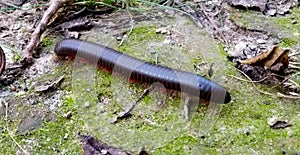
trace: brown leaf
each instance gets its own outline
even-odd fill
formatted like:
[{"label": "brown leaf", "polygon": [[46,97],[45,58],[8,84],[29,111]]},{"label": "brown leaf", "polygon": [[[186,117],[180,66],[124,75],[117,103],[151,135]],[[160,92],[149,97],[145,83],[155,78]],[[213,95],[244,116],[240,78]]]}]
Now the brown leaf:
[{"label": "brown leaf", "polygon": [[261,66],[267,69],[271,68],[270,67],[279,63],[282,63],[284,67],[284,68],[288,68],[289,62],[288,53],[289,55],[289,50],[284,50],[278,46],[274,46],[271,50],[267,52],[252,58],[244,60],[240,60],[240,63],[245,64],[252,65]]}]

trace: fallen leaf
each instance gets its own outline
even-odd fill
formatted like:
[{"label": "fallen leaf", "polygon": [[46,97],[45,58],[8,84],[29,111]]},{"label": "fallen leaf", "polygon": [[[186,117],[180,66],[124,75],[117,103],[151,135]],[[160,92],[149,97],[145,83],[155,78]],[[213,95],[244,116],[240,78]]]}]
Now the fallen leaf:
[{"label": "fallen leaf", "polygon": [[244,60],[240,60],[240,63],[245,64],[252,65],[261,66],[267,69],[271,68],[270,67],[279,63],[282,63],[284,67],[284,68],[288,68],[289,63],[289,59],[288,57],[289,51],[288,49],[284,50],[278,46],[274,46],[271,50],[267,52],[252,58]]},{"label": "fallen leaf", "polygon": [[64,76],[59,77],[56,81],[50,83],[50,85],[48,81],[48,84],[39,86],[36,86],[35,91],[35,92],[42,93],[40,92],[45,92],[50,90],[54,90],[61,84],[64,79]]}]

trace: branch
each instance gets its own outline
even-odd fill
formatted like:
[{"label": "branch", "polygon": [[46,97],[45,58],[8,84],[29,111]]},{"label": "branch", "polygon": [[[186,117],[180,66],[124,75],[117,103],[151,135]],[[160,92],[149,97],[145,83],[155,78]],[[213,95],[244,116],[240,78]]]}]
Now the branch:
[{"label": "branch", "polygon": [[40,41],[41,36],[45,30],[49,22],[52,17],[62,5],[68,2],[72,2],[75,0],[51,0],[49,3],[51,4],[44,14],[39,24],[36,28],[34,32],[32,34],[31,39],[29,43],[25,49],[23,55],[21,62],[26,65],[26,64],[30,64],[34,62],[32,62],[33,56],[32,56],[34,52]]}]

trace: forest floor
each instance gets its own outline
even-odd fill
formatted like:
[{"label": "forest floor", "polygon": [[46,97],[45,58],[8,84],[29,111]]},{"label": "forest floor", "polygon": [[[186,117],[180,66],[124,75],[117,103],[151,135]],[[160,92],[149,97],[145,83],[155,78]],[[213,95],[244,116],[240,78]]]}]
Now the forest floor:
[{"label": "forest floor", "polygon": [[[22,51],[30,40],[31,34],[47,8],[47,1],[15,1],[14,3],[0,2],[0,45],[4,50],[7,59],[5,72],[0,76],[0,154],[79,154],[84,152],[85,144],[79,135],[89,135],[109,145],[137,155],[142,149],[151,154],[300,154],[300,111],[299,92],[300,77],[299,73],[300,25],[300,10],[298,2],[290,1],[275,2],[248,4],[232,0],[225,3],[220,1],[176,2],[164,5],[146,1],[138,1],[128,7],[105,5],[98,3],[77,2],[58,11],[55,17],[48,26],[34,55],[34,63],[26,68],[20,66]],[[141,83],[129,83],[119,77],[98,69],[80,60],[63,60],[56,58],[53,51],[56,43],[65,38],[71,37],[91,41],[107,46],[143,60],[177,69],[189,71],[206,77],[222,85],[230,92],[232,99],[230,103],[222,105],[218,104],[205,105],[196,103],[189,111],[189,121],[184,117],[185,111],[184,103],[186,95],[176,92],[168,91],[164,93],[152,91],[131,112],[132,116],[112,124],[111,122],[121,110],[137,99],[149,85]],[[285,80],[277,82],[278,78],[262,79],[270,75],[250,65],[241,66],[238,61],[253,57],[272,49],[274,45],[289,50],[289,67],[284,70]],[[106,150],[96,150],[104,155]],[[244,71],[248,76],[243,75],[240,70]]]}]

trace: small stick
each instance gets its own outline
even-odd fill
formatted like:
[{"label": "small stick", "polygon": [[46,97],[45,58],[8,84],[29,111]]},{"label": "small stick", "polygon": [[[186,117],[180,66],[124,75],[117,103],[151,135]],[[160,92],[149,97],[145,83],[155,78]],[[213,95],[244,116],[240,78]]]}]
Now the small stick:
[{"label": "small stick", "polygon": [[9,128],[8,123],[8,103],[3,100],[3,101],[5,105],[5,115],[6,125],[6,129],[10,137],[13,141],[24,153],[24,154],[29,155],[29,153],[15,140],[12,134],[12,132]]},{"label": "small stick", "polygon": [[[270,93],[259,90],[252,81],[250,77],[240,70],[237,70],[250,80],[254,88],[259,92],[267,95],[281,97],[281,98],[296,99],[300,99],[300,96],[295,96],[285,95],[279,92],[277,92],[277,95]],[[271,75],[279,76],[281,75],[273,74]],[[286,79],[283,81],[288,80],[290,79]]]},{"label": "small stick", "polygon": [[148,95],[150,91],[154,89],[155,88],[151,85],[150,87],[144,90],[143,94],[140,95],[139,98],[132,103],[131,104],[130,106],[125,109],[125,110],[120,112],[117,117],[112,120],[111,121],[112,124],[116,123],[118,120],[126,117],[131,115],[130,113],[134,108],[137,104],[139,102],[147,95]]},{"label": "small stick", "polygon": [[276,95],[266,92],[262,91],[255,86],[254,82],[252,82],[251,78],[246,74],[240,70],[238,68],[237,70],[250,80],[254,88],[259,92],[267,95],[274,96]]},{"label": "small stick", "polygon": [[277,95],[279,97],[291,99],[300,99],[300,96],[296,96],[286,95],[283,94],[278,92]]},{"label": "small stick", "polygon": [[288,56],[291,57],[292,57],[300,54],[300,52],[295,52],[297,53],[293,53]]},{"label": "small stick", "polygon": [[292,64],[289,64],[289,68],[294,69],[300,69],[300,67],[297,66]]},{"label": "small stick", "polygon": [[185,98],[184,107],[184,115],[186,120],[190,119],[189,118],[189,114],[190,112],[188,104],[189,104],[190,98],[188,97]]},{"label": "small stick", "polygon": [[[130,36],[131,32],[132,34],[133,28],[133,19],[131,14],[128,9],[128,8],[127,6],[127,11],[129,15],[131,20],[130,19],[131,23],[131,27],[130,30],[127,35],[128,36]],[[125,37],[123,36],[121,41],[119,45],[118,46],[118,47],[122,46],[122,45],[124,41]]]},{"label": "small stick", "polygon": [[41,36],[45,30],[47,26],[47,25],[52,17],[63,4],[74,1],[75,0],[52,0],[48,3],[50,3],[50,5],[44,14],[39,24],[36,28],[34,32],[32,33],[30,42],[24,50],[23,57],[21,62],[26,65],[26,64],[30,64],[33,63],[33,56],[34,51],[38,45],[40,41]]},{"label": "small stick", "polygon": [[264,81],[269,78],[267,75],[266,77],[262,79],[257,81],[247,80],[231,75],[227,75],[229,76],[242,81],[247,82],[259,83]]},{"label": "small stick", "polygon": [[18,8],[19,8],[19,7],[11,3],[4,0],[5,1],[0,1],[0,4],[4,5],[15,8],[15,9]]}]

